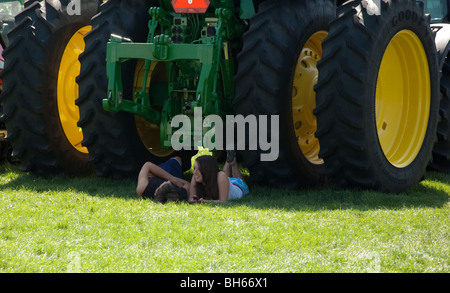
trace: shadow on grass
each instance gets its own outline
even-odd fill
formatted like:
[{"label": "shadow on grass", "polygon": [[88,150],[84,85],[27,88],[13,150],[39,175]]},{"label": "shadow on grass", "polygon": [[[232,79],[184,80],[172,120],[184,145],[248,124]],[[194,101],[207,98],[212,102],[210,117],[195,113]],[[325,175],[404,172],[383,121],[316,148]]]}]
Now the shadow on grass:
[{"label": "shadow on grass", "polygon": [[[238,206],[245,206],[258,209],[272,209],[312,211],[350,209],[361,210],[386,209],[395,210],[405,208],[440,208],[449,203],[450,175],[434,172],[429,172],[427,180],[401,194],[382,193],[371,191],[349,190],[336,191],[326,186],[302,190],[287,190],[250,185],[250,194],[238,201],[232,201],[221,205],[225,208],[232,208]],[[10,189],[15,190],[26,189],[37,193],[52,191],[56,192],[73,191],[99,197],[113,197],[131,200],[139,200],[135,193],[136,183],[136,178],[122,179],[115,179],[101,178],[94,175],[86,177],[69,177],[63,176],[41,177],[20,171],[17,166],[7,164],[0,167],[0,176],[12,176],[12,178],[0,180],[0,189]]]},{"label": "shadow on grass", "polygon": [[364,190],[351,190],[349,189],[337,191],[325,186],[304,190],[285,190],[265,188],[260,186],[250,186],[251,193],[240,202],[233,203],[233,205],[245,205],[254,208],[263,209],[304,210],[306,211],[352,209],[364,211],[367,210],[384,209],[395,210],[406,208],[441,208],[449,203],[450,179],[450,175],[436,173],[432,173],[426,180],[402,193],[398,194],[386,193]]},{"label": "shadow on grass", "polygon": [[[0,189],[8,189],[17,190],[26,189],[37,193],[44,192],[58,192],[73,191],[87,194],[91,196],[106,197],[114,197],[126,199],[138,199],[136,192],[136,179],[131,178],[127,179],[111,179],[98,177],[94,175],[86,176],[75,176],[77,177],[59,175],[48,177],[38,176],[32,173],[22,172],[19,167],[14,165],[5,164],[0,167],[0,177],[11,176],[13,177],[0,180]],[[5,183],[1,182],[8,181]]]}]

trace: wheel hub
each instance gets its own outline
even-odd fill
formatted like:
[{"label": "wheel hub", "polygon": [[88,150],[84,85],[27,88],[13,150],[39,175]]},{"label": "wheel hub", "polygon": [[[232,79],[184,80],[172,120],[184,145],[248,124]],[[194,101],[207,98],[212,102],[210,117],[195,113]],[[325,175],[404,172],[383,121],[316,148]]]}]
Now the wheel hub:
[{"label": "wheel hub", "polygon": [[80,152],[88,154],[87,148],[81,145],[83,138],[82,129],[76,125],[80,116],[78,106],[76,106],[75,101],[78,97],[79,91],[75,78],[79,75],[81,66],[78,60],[79,55],[85,50],[84,35],[91,30],[91,26],[85,26],[77,31],[72,37],[65,48],[60,64],[57,86],[57,100],[59,117],[64,133],[70,144]]},{"label": "wheel hub", "polygon": [[322,55],[322,50],[321,43],[328,33],[324,31],[319,31],[312,35],[306,43],[300,55],[295,71],[292,92],[292,113],[294,129],[299,147],[305,157],[313,164],[319,165],[323,164],[323,160],[318,156],[320,148],[319,141],[315,136],[317,128],[317,121],[313,111],[316,106],[316,96],[314,88],[318,80],[318,74],[317,63],[320,59]]}]

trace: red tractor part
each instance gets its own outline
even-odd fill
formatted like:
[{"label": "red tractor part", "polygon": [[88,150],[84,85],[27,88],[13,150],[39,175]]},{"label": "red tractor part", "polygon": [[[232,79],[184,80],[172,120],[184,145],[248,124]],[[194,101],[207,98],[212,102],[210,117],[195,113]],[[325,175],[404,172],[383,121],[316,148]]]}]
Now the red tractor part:
[{"label": "red tractor part", "polygon": [[176,13],[205,13],[207,9],[210,4],[210,0],[172,0],[172,5]]}]

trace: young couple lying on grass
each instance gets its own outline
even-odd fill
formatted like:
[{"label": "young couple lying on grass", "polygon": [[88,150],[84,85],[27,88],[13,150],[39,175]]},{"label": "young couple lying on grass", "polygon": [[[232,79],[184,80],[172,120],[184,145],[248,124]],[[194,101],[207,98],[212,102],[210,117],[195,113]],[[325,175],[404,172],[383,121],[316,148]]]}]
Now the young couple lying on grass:
[{"label": "young couple lying on grass", "polygon": [[222,171],[219,170],[217,160],[212,156],[200,156],[195,161],[192,179],[190,183],[182,178],[182,162],[180,157],[174,157],[163,163],[158,165],[148,162],[143,165],[138,177],[138,183],[136,191],[139,196],[152,199],[158,202],[175,201],[179,201],[186,200],[193,203],[198,202],[224,202],[241,198],[250,192],[237,165],[236,159],[234,156],[234,150],[227,153],[227,160]]}]

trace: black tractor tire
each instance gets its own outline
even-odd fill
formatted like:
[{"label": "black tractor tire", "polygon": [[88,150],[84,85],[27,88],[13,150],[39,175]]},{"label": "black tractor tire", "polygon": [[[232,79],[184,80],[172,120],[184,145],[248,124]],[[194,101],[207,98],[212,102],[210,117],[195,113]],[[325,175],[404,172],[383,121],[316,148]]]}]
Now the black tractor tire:
[{"label": "black tractor tire", "polygon": [[433,150],[433,161],[430,166],[430,169],[446,173],[450,173],[450,53],[447,55],[443,65],[442,74],[440,85],[442,96],[440,107],[440,115],[441,119],[438,125],[437,136],[438,134],[438,142]]},{"label": "black tractor tire", "polygon": [[0,144],[0,164],[7,162],[10,164],[14,165],[18,165],[19,163],[19,161],[15,159],[12,155],[12,151],[13,151],[11,144],[7,142],[3,141],[1,141]]},{"label": "black tractor tire", "polygon": [[[424,178],[427,166],[431,162],[432,150],[436,140],[436,132],[439,115],[439,73],[436,50],[428,19],[423,12],[423,6],[413,1],[392,0],[387,3],[382,0],[379,12],[371,10],[369,15],[365,1],[350,1],[337,9],[338,18],[330,24],[330,33],[323,43],[324,54],[319,64],[320,77],[316,87],[317,105],[315,112],[318,120],[318,129],[316,133],[321,143],[320,156],[325,160],[325,173],[332,186],[337,189],[346,188],[369,189],[384,192],[401,193]],[[418,58],[410,58],[411,54]]]},{"label": "black tractor tire", "polygon": [[[8,140],[13,146],[13,156],[20,160],[22,170],[33,172],[40,175],[63,174],[84,174],[92,171],[92,165],[88,163],[88,157],[87,152],[80,151],[81,145],[81,138],[78,144],[80,148],[76,148],[77,144],[69,141],[62,124],[63,116],[58,108],[58,102],[65,99],[57,94],[58,74],[63,54],[72,37],[79,33],[80,29],[89,26],[91,17],[98,11],[98,0],[93,1],[81,0],[80,5],[81,10],[79,14],[68,10],[69,1],[29,1],[24,11],[15,17],[16,25],[8,34],[10,42],[4,53],[5,61],[5,69],[2,75],[3,81],[3,91],[1,96],[4,112],[2,118],[6,125],[8,132]],[[76,118],[72,124],[76,129]],[[73,87],[76,87],[73,76]]]},{"label": "black tractor tire", "polygon": [[[310,98],[316,99],[313,93],[314,78],[309,82],[304,84],[304,88],[297,88],[294,84],[300,74],[295,70],[310,53],[315,60],[310,59],[304,67],[315,64],[321,53],[321,38],[316,35],[321,32],[327,33],[330,21],[335,18],[336,9],[333,1],[322,0],[290,1],[285,1],[265,1],[260,4],[256,15],[251,19],[249,28],[243,37],[243,47],[238,57],[238,70],[235,78],[236,88],[236,97],[233,104],[236,113],[244,116],[253,115],[279,116],[279,129],[271,129],[271,119],[268,119],[267,137],[273,141],[279,140],[279,154],[277,159],[273,161],[267,161],[261,160],[261,155],[266,153],[259,148],[255,150],[250,150],[248,145],[242,150],[237,149],[243,160],[243,166],[249,169],[251,181],[258,184],[284,188],[301,188],[323,183],[323,162],[314,162],[306,157],[299,145],[298,138],[294,125],[302,124],[294,121],[293,96],[298,97],[300,103],[305,103],[303,100],[308,94]],[[310,135],[313,140],[315,129],[311,129]],[[316,101],[312,100],[314,105],[309,110],[310,117]]]},{"label": "black tractor tire", "polygon": [[[102,100],[107,97],[106,45],[112,33],[130,39],[134,42],[146,42],[148,34],[149,7],[158,6],[158,1],[125,0],[127,1],[110,0],[100,5],[100,12],[92,20],[92,30],[85,37],[86,49],[80,56],[81,72],[77,80],[80,90],[80,95],[76,103],[80,110],[80,119],[78,125],[82,128],[84,137],[83,144],[89,151],[89,161],[95,164],[97,175],[104,177],[126,177],[136,175],[145,162],[161,163],[176,153],[161,155],[153,155],[144,144],[136,126],[135,116],[125,112],[107,112],[102,107]],[[127,99],[133,99],[134,75],[137,63],[135,59],[122,63],[123,96]],[[191,152],[181,152],[176,154],[182,156],[184,170],[189,169],[191,165]],[[151,138],[157,142],[160,138],[159,131]]]}]

